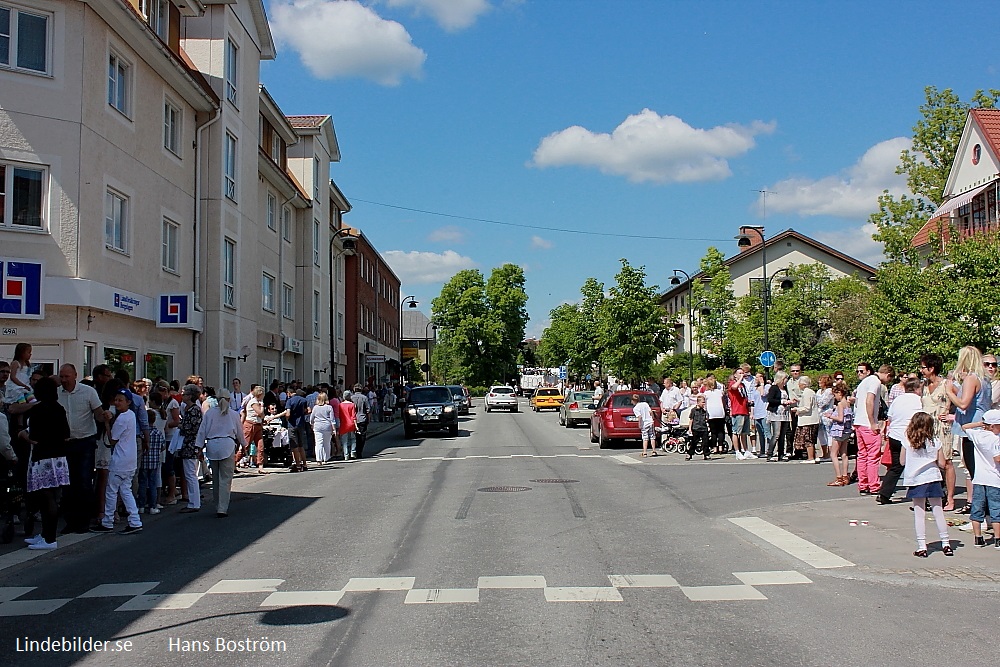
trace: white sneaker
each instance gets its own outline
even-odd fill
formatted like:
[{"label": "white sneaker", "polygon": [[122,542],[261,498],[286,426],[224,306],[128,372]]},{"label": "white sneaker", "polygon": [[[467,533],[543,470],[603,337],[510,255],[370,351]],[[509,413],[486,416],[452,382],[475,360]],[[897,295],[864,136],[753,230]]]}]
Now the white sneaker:
[{"label": "white sneaker", "polygon": [[145,513],[146,512],[146,508],[144,507],[139,507],[138,509],[138,513],[141,514]]},{"label": "white sneaker", "polygon": [[958,530],[966,532],[968,532],[972,531],[973,525],[972,527],[972,522],[970,521],[958,527]]},{"label": "white sneaker", "polygon": [[744,460],[744,456],[742,452],[738,451],[737,450],[734,454],[734,455],[737,460]]},{"label": "white sneaker", "polygon": [[48,543],[43,539],[39,541],[28,545],[28,550],[55,550],[58,546],[57,542]]},{"label": "white sneaker", "polygon": [[162,511],[158,508],[153,507],[155,508],[150,508],[148,511],[149,514],[158,514]]},{"label": "white sneaker", "polygon": [[24,544],[31,545],[44,540],[40,533],[34,536],[24,539]]},{"label": "white sneaker", "polygon": [[758,458],[754,453],[750,452],[746,452],[744,456],[744,460],[756,459]]},{"label": "white sneaker", "polygon": [[820,464],[822,461],[823,460],[819,458],[815,458],[813,461],[814,464]]}]

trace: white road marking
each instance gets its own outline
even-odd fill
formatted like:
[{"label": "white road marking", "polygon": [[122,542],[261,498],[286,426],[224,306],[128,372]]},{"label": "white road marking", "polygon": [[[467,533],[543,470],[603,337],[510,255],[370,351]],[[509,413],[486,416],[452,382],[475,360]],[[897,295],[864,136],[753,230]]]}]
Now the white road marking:
[{"label": "white road marking", "polygon": [[0,587],[0,603],[9,601],[33,591],[37,587]]},{"label": "white road marking", "polygon": [[344,595],[344,591],[291,591],[289,592],[275,592],[270,595],[261,603],[260,607],[282,607],[305,606],[337,606]]},{"label": "white road marking", "polygon": [[669,575],[607,575],[612,585],[617,588],[655,588],[678,587],[679,585],[675,578]]},{"label": "white road marking", "polygon": [[209,589],[205,594],[253,593],[264,592],[275,592],[277,589],[285,580],[281,579],[245,579],[241,580],[222,580]]},{"label": "white road marking", "polygon": [[[56,552],[41,550],[31,550],[24,548],[0,556],[0,571],[20,564]],[[96,533],[85,533],[83,534],[72,534],[60,535],[58,541],[61,546],[68,546],[87,539],[95,537]]]},{"label": "white road marking", "polygon": [[409,590],[413,588],[415,581],[415,577],[383,577],[379,578],[351,578],[342,590],[345,592],[367,592],[397,590]]},{"label": "white road marking", "polygon": [[161,610],[173,610],[188,609],[204,596],[204,593],[177,593],[173,594],[138,595],[120,606],[114,611],[138,611]]},{"label": "white road marking", "polygon": [[135,583],[105,584],[96,586],[78,597],[83,598],[133,597],[144,594],[157,586],[160,582],[137,582]]},{"label": "white road marking", "polygon": [[745,584],[752,586],[793,584],[807,584],[813,582],[808,577],[796,571],[772,571],[768,572],[738,572],[733,574]]},{"label": "white road marking", "polygon": [[723,585],[719,586],[703,586],[691,587],[681,586],[681,591],[692,601],[725,601],[748,600],[767,600],[765,596],[756,589],[747,585]]},{"label": "white road marking", "polygon": [[757,517],[738,517],[729,519],[729,521],[766,541],[779,549],[817,569],[848,567],[854,566],[854,563],[840,557],[788,531]]},{"label": "white road marking", "polygon": [[610,458],[618,461],[623,464],[640,464],[641,462],[628,455],[623,454],[621,455],[613,455],[608,458]]},{"label": "white road marking", "polygon": [[613,587],[546,587],[544,591],[546,602],[622,602],[623,598],[617,588]]},{"label": "white road marking", "polygon": [[507,455],[505,456],[490,456],[487,458],[494,459],[508,459],[512,458],[512,455]]},{"label": "white road marking", "polygon": [[478,589],[541,589],[546,588],[545,576],[481,576],[478,580]]},{"label": "white road marking", "polygon": [[479,603],[479,588],[473,588],[471,589],[413,589],[408,592],[404,601],[405,604],[436,604],[459,603]]},{"label": "white road marking", "polygon": [[68,599],[26,600],[7,601],[0,604],[0,617],[18,616],[27,615],[42,615],[49,614],[72,600],[72,598]]}]

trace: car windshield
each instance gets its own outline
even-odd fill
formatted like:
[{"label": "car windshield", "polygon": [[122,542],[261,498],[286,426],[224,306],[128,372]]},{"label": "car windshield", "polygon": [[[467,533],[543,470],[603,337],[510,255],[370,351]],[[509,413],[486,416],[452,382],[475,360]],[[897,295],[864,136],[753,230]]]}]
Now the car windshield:
[{"label": "car windshield", "polygon": [[448,388],[454,396],[459,397],[464,397],[464,392],[461,386],[448,386]]},{"label": "car windshield", "polygon": [[[612,408],[632,408],[631,394],[620,394],[612,397]],[[651,407],[658,408],[659,406],[657,398],[651,394],[640,394],[640,400],[648,403]]]},{"label": "car windshield", "polygon": [[515,393],[513,389],[509,387],[495,387],[491,389],[491,393],[500,394],[510,394]]},{"label": "car windshield", "polygon": [[536,396],[558,396],[560,392],[556,389],[539,389],[536,394]]},{"label": "car windshield", "polygon": [[593,392],[577,392],[572,395],[572,400],[577,401],[588,402],[592,402],[594,396]]},{"label": "car windshield", "polygon": [[452,394],[448,388],[444,387],[424,387],[413,389],[410,394],[410,402],[415,404],[418,403],[449,403],[452,399]]}]

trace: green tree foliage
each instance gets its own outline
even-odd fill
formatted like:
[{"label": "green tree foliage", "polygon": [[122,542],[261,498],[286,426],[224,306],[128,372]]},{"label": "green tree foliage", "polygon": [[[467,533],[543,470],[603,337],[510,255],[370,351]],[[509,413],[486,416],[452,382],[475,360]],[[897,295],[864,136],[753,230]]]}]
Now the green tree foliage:
[{"label": "green tree foliage", "polygon": [[490,316],[499,335],[499,339],[491,352],[489,361],[492,366],[489,373],[478,384],[487,384],[516,375],[516,365],[520,345],[524,339],[528,316],[526,306],[528,298],[525,288],[525,278],[523,269],[518,265],[507,263],[492,270],[485,289],[485,294]]},{"label": "green tree foliage", "polygon": [[709,247],[705,255],[700,261],[700,269],[704,276],[703,280],[695,282],[693,286],[693,296],[695,313],[704,308],[709,309],[700,315],[697,331],[697,340],[704,351],[718,355],[724,354],[727,324],[733,313],[736,303],[733,293],[731,277],[728,266],[724,263],[725,257],[716,247]]},{"label": "green tree foliage", "polygon": [[539,360],[543,366],[551,368],[559,366],[568,362],[570,372],[575,374],[580,372],[582,364],[577,356],[578,350],[578,341],[582,331],[582,321],[579,307],[575,304],[561,304],[550,311],[550,325],[544,330],[538,349]]},{"label": "green tree foliage", "polygon": [[615,374],[623,378],[638,379],[646,376],[660,352],[666,348],[672,338],[671,330],[663,322],[664,311],[658,304],[657,286],[646,285],[645,267],[632,267],[626,259],[620,259],[622,267],[616,278],[616,283],[610,290],[610,297],[605,300],[600,309],[597,320],[598,339],[608,365]]}]

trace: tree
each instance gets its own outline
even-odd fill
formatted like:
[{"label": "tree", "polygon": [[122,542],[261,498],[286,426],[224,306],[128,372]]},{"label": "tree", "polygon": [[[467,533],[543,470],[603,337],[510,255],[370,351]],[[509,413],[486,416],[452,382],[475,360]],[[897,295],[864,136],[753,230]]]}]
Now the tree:
[{"label": "tree", "polygon": [[663,321],[664,313],[657,301],[657,287],[645,285],[646,276],[644,267],[633,267],[623,257],[621,270],[616,276],[616,283],[610,290],[610,297],[604,301],[599,312],[597,322],[598,338],[608,364],[614,372],[624,378],[639,379],[647,374],[659,353],[667,347],[670,331]]},{"label": "tree", "polygon": [[733,294],[731,276],[723,254],[716,247],[709,247],[700,262],[700,269],[704,276],[703,280],[694,283],[692,293],[694,313],[698,313],[700,309],[707,309],[700,317],[697,333],[699,346],[717,355],[724,355],[724,345],[728,320],[732,317],[736,302]]},{"label": "tree", "polygon": [[599,369],[603,369],[605,349],[599,335],[597,324],[599,317],[603,311],[606,300],[604,289],[604,284],[592,277],[588,277],[585,281],[580,290],[582,297],[579,307],[581,327],[574,351],[573,358],[579,360],[582,372],[590,373],[592,363],[598,364]]},{"label": "tree", "polygon": [[578,355],[578,341],[582,331],[582,323],[579,306],[572,304],[562,304],[550,311],[550,324],[543,332],[538,349],[538,355],[543,366],[551,368],[568,363],[570,372],[575,374],[586,372]]},{"label": "tree", "polygon": [[488,384],[516,374],[516,366],[519,348],[523,340],[528,319],[526,305],[528,298],[525,289],[525,278],[523,269],[518,265],[507,263],[492,270],[485,287],[485,295],[490,317],[499,336],[492,351],[490,361],[492,373],[486,381],[479,384]]}]

